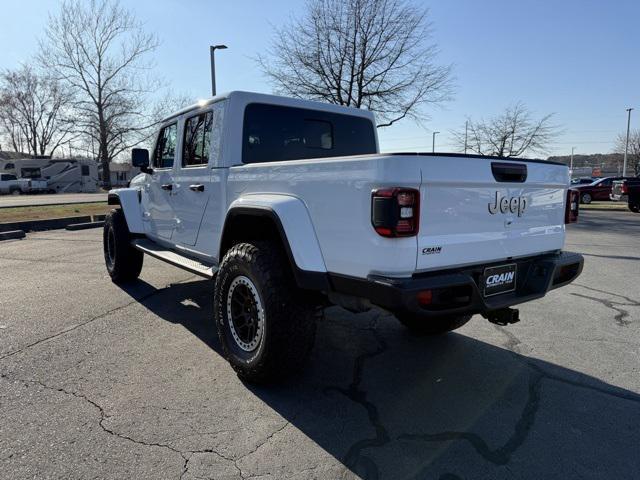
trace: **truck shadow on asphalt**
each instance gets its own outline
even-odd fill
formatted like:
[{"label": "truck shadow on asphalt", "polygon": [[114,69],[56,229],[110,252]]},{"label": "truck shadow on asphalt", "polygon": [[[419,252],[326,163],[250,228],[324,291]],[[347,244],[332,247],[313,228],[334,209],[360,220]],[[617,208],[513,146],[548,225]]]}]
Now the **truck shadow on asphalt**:
[{"label": "truck shadow on asphalt", "polygon": [[[454,480],[472,478],[635,478],[640,470],[640,395],[603,382],[593,377],[520,354],[521,342],[507,329],[496,327],[502,345],[496,346],[455,332],[436,338],[413,338],[391,316],[378,312],[355,315],[333,307],[319,326],[313,356],[304,374],[286,384],[268,387],[245,386],[248,390],[343,465],[343,478],[352,478],[354,473],[364,479],[391,478]],[[173,285],[143,300],[143,305],[163,320],[182,326],[220,355],[221,351],[212,318],[210,283],[201,281]],[[295,441],[274,439],[270,439],[280,458],[268,458],[269,464],[296,462]],[[142,283],[125,289],[133,294],[151,287]],[[317,477],[325,478],[320,464]]]}]

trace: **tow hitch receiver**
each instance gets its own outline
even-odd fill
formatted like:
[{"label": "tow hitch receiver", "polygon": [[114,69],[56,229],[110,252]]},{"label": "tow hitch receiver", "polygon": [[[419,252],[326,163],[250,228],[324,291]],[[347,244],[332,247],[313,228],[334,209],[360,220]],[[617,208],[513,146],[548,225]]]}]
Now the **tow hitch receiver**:
[{"label": "tow hitch receiver", "polygon": [[505,326],[509,324],[513,324],[519,322],[519,310],[511,308],[503,308],[501,309],[493,310],[485,312],[481,315],[484,317],[490,322],[501,326]]}]

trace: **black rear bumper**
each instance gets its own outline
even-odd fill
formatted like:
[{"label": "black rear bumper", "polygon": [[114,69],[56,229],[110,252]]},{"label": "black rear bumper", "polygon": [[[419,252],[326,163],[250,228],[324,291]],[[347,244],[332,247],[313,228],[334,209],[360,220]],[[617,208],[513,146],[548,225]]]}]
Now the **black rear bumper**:
[{"label": "black rear bumper", "polygon": [[[482,264],[456,269],[414,275],[410,278],[395,278],[371,276],[367,280],[332,274],[330,280],[333,290],[339,293],[367,299],[373,304],[391,311],[405,311],[430,316],[482,313],[515,305],[543,297],[548,291],[568,284],[580,275],[584,261],[582,255],[569,252],[564,252],[493,263]],[[516,263],[516,289],[512,292],[486,297],[482,294],[483,277],[485,268],[506,263]],[[418,301],[417,294],[430,289],[433,296],[433,302],[429,305],[421,305]]]}]

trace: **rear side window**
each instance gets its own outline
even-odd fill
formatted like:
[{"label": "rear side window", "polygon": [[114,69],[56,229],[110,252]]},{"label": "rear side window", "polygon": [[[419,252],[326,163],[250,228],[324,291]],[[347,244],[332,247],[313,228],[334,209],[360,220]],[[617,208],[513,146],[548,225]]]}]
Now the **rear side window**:
[{"label": "rear side window", "polygon": [[5,178],[3,179],[8,180],[17,180],[17,177],[15,175],[9,174],[4,175]]},{"label": "rear side window", "polygon": [[209,159],[211,132],[213,113],[209,111],[187,119],[185,123],[182,159],[182,166],[186,167],[204,165],[208,163]]},{"label": "rear side window", "polygon": [[244,117],[242,163],[254,163],[301,159],[355,155],[376,153],[374,127],[371,121],[365,118],[306,109],[254,103],[246,107]]},{"label": "rear side window", "polygon": [[154,155],[154,160],[153,164],[155,168],[172,168],[175,156],[177,135],[177,124],[174,123],[163,128],[159,135]]}]

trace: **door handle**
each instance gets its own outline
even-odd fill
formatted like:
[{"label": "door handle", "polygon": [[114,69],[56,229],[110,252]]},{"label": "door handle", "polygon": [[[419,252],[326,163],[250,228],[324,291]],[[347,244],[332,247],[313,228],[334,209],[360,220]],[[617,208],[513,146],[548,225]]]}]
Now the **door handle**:
[{"label": "door handle", "polygon": [[173,189],[173,185],[171,184],[164,184],[160,187],[164,190],[171,191]]},{"label": "door handle", "polygon": [[203,192],[204,190],[204,185],[202,184],[195,184],[189,186],[189,189],[195,192]]}]

